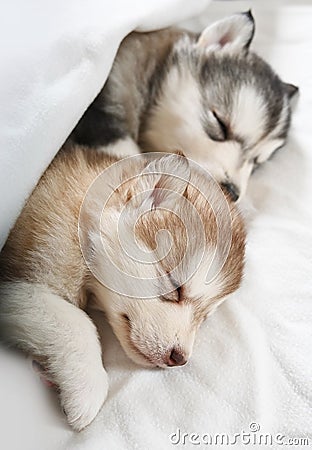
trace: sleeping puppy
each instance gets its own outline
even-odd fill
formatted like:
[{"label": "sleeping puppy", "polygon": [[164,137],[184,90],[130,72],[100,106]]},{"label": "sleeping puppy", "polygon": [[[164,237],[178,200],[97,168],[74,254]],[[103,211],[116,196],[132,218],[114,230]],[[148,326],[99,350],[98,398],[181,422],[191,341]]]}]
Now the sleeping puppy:
[{"label": "sleeping puppy", "polygon": [[232,292],[239,287],[243,271],[245,232],[241,217],[229,196],[225,197],[218,184],[198,165],[177,154],[156,154],[137,155],[120,161],[103,153],[70,147],[60,152],[40,180],[17,221],[0,256],[0,333],[3,340],[28,352],[47,369],[50,381],[59,387],[61,404],[65,411],[69,422],[75,430],[81,430],[94,419],[106,398],[108,387],[107,376],[102,363],[100,346],[95,326],[84,311],[88,303],[104,312],[127,355],[135,362],[144,366],[165,368],[184,365],[190,358],[197,329],[205,318]]},{"label": "sleeping puppy", "polygon": [[198,35],[184,30],[172,28],[148,33],[131,33],[121,44],[109,77],[103,89],[79,122],[72,136],[76,142],[113,152],[115,143],[120,141],[125,143],[124,151],[118,144],[118,152],[138,151],[137,143],[143,151],[161,151],[170,152],[178,149],[207,169],[228,191],[234,200],[244,195],[250,175],[255,167],[267,160],[275,151],[285,143],[290,122],[290,99],[298,89],[294,85],[283,83],[266,62],[249,49],[256,28],[252,14],[248,12],[230,17],[213,24]]}]

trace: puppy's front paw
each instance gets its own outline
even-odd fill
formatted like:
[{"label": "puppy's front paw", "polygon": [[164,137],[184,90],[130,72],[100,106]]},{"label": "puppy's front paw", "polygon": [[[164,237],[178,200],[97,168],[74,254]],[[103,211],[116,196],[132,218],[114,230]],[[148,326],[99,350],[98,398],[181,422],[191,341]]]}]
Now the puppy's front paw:
[{"label": "puppy's front paw", "polygon": [[60,391],[61,404],[67,417],[69,423],[75,431],[80,431],[92,422],[98,413],[106,399],[108,391],[108,378],[104,369],[96,374],[92,374],[84,379],[76,380],[71,386],[69,381]]}]

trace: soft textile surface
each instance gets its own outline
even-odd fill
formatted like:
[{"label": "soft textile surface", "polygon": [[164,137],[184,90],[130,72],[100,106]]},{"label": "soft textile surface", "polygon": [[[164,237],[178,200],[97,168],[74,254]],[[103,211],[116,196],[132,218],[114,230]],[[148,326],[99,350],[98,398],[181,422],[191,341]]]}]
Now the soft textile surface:
[{"label": "soft textile surface", "polygon": [[[130,362],[107,326],[101,326],[105,364],[110,377],[110,390],[108,400],[94,423],[80,434],[73,433],[67,426],[54,397],[39,381],[32,371],[29,361],[6,352],[1,353],[1,429],[0,442],[10,442],[0,448],[31,450],[41,449],[76,450],[169,449],[174,447],[168,437],[180,427],[181,432],[203,434],[227,433],[233,443],[233,434],[248,430],[253,422],[253,441],[259,444],[260,432],[285,435],[281,442],[287,443],[289,438],[309,437],[312,444],[311,422],[312,414],[311,306],[312,296],[312,175],[312,136],[311,119],[312,97],[312,4],[295,1],[267,6],[262,2],[222,2],[210,5],[206,13],[191,22],[192,27],[199,30],[207,23],[232,12],[246,9],[251,5],[258,24],[254,45],[273,65],[285,80],[299,85],[301,92],[294,116],[289,144],[253,176],[248,193],[249,206],[247,259],[245,278],[241,289],[234,295],[202,326],[196,342],[192,359],[187,366],[166,371],[141,369]],[[67,117],[59,112],[62,118],[50,118],[56,131]],[[237,448],[266,448],[258,445],[244,445],[238,440]],[[77,104],[81,105],[87,98],[76,92]],[[178,448],[198,448],[187,440],[187,445]],[[221,448],[217,446],[204,445],[200,448]],[[37,143],[43,143],[43,132]],[[271,448],[284,448],[276,443]],[[293,448],[307,448],[302,444]]]},{"label": "soft textile surface", "polygon": [[116,0],[112,1],[98,0],[26,0],[12,0],[2,5],[0,23],[0,58],[1,62],[0,87],[0,190],[0,248],[1,248],[24,203],[41,175],[81,116],[83,112],[100,90],[107,76],[119,44],[123,37],[134,29],[147,30],[171,25],[175,21],[184,19],[202,10],[209,0],[131,0]]}]

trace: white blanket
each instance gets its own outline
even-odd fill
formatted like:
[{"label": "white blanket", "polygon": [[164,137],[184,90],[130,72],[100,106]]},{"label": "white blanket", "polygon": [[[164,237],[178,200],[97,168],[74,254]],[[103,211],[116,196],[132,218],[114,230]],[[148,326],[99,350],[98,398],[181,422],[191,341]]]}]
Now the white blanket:
[{"label": "white blanket", "polygon": [[[197,30],[217,18],[252,6],[257,25],[254,47],[270,61],[284,80],[300,85],[300,97],[295,111],[288,145],[253,175],[247,195],[252,209],[250,213],[245,278],[241,288],[201,327],[191,360],[187,366],[170,370],[148,370],[135,366],[125,355],[108,327],[101,325],[105,365],[110,377],[109,398],[94,423],[78,435],[69,429],[54,397],[33,374],[29,362],[8,352],[2,352],[0,378],[0,447],[9,450],[129,450],[163,450],[174,448],[179,437],[177,433],[189,433],[184,438],[186,444],[177,448],[231,448],[231,446],[205,445],[210,439],[221,441],[216,434],[226,434],[223,439],[233,443],[237,433],[250,432],[251,437],[237,436],[235,448],[267,448],[259,444],[261,433],[269,435],[276,450],[293,438],[309,438],[312,445],[312,230],[312,148],[311,110],[312,106],[312,3],[295,1],[267,6],[262,2],[220,2],[209,5],[207,12],[188,23]],[[65,81],[59,95],[64,95],[64,115],[59,108],[52,112],[46,132],[49,137],[56,131],[64,137],[69,129],[67,114],[72,101],[81,108],[91,96],[89,83],[84,84],[70,96],[71,80]],[[39,154],[45,139],[42,127],[30,165]],[[27,123],[22,106],[16,113]],[[27,136],[27,129],[22,127],[20,138]],[[105,67],[102,73],[96,73],[97,80],[107,72]],[[307,448],[302,442],[293,448]],[[43,112],[38,110],[39,127]],[[55,137],[52,148],[62,139]],[[202,447],[189,441],[203,442]],[[159,0],[159,10],[165,4]],[[47,155],[40,160],[43,165]]]},{"label": "white blanket", "polygon": [[0,250],[25,201],[35,186],[38,180],[84,112],[104,84],[120,42],[132,29],[149,30],[170,25],[175,21],[184,19],[202,10],[209,0],[122,0],[53,0],[48,1],[28,0],[11,0],[2,5],[0,24],[0,59],[1,63],[0,80],[0,190]]}]

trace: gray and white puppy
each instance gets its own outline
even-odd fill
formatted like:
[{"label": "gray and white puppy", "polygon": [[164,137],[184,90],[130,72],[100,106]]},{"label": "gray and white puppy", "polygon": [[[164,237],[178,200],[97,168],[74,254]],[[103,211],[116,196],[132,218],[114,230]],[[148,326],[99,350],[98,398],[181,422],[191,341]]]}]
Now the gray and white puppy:
[{"label": "gray and white puppy", "polygon": [[112,152],[115,143],[124,140],[125,154],[138,150],[137,144],[144,151],[172,151],[179,150],[205,167],[230,193],[234,201],[244,195],[249,177],[255,167],[267,160],[286,140],[291,114],[289,101],[299,88],[283,82],[266,62],[249,49],[255,30],[255,21],[249,11],[222,20],[211,25],[198,35],[185,30],[171,28],[149,33],[131,33],[121,44],[109,77],[103,89],[79,122],[72,136],[76,142],[93,147],[104,147]]}]

